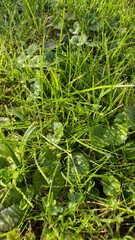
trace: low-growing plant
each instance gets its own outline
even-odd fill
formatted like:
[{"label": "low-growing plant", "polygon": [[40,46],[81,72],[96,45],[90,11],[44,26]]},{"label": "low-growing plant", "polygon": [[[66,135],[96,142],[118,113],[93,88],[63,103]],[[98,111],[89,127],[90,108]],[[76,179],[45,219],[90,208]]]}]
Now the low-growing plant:
[{"label": "low-growing plant", "polygon": [[134,143],[135,120],[134,91],[134,65],[135,61],[134,52],[134,3],[127,1],[96,1],[67,1],[63,0],[57,1],[49,0],[35,1],[0,1],[0,101],[0,239],[28,239],[55,240],[78,239],[82,240],[91,239],[134,239],[135,231],[134,210],[135,190],[134,173],[135,175],[134,163],[135,141]]}]

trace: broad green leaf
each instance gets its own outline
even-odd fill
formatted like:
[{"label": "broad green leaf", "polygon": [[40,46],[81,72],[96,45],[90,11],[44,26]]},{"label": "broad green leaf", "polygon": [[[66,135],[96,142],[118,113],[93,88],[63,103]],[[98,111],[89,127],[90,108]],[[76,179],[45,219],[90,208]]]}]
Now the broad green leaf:
[{"label": "broad green leaf", "polygon": [[0,126],[6,125],[6,124],[10,123],[10,119],[6,117],[0,117]]},{"label": "broad green leaf", "polygon": [[85,44],[87,40],[87,36],[83,33],[80,35],[76,35],[72,36],[72,38],[70,40],[71,44],[78,46],[81,46]]},{"label": "broad green leaf", "polygon": [[[11,185],[10,183],[12,179],[9,179],[11,180],[7,182],[7,185],[5,185],[6,188],[1,189],[1,194],[3,191],[3,196],[4,196],[1,202],[1,203],[3,206],[4,207],[8,207],[14,204],[16,204],[20,206],[20,210],[24,210],[25,207],[33,207],[31,200],[33,196],[34,192],[34,188],[29,185],[27,187],[23,186],[19,188],[20,187],[15,186],[15,184]],[[0,181],[0,185],[2,185],[1,183]]]},{"label": "broad green leaf", "polygon": [[127,138],[128,133],[127,129],[124,129],[126,128],[122,126],[116,127],[117,126],[112,126],[112,128],[111,126],[109,130],[109,127],[105,132],[103,138],[103,139],[107,139],[105,140],[107,141],[109,145],[120,145],[124,143],[125,143],[125,141]]},{"label": "broad green leaf", "polygon": [[46,145],[42,148],[41,147],[40,154],[38,162],[36,159],[36,163],[37,169],[34,174],[33,177],[33,182],[37,189],[38,191],[43,186],[41,185],[48,186],[49,186],[50,183],[48,177],[49,176],[51,175],[52,178],[52,173],[55,169],[56,165],[56,157],[54,152]]},{"label": "broad green leaf", "polygon": [[0,169],[5,168],[8,166],[8,162],[6,158],[1,156],[0,157]]},{"label": "broad green leaf", "polygon": [[126,116],[129,122],[129,127],[133,130],[135,130],[135,106],[128,106],[125,111]]},{"label": "broad green leaf", "polygon": [[79,38],[79,42],[78,42],[77,46],[81,46],[85,44],[87,40],[87,36],[83,33],[82,33]]},{"label": "broad green leaf", "polygon": [[115,137],[116,135],[116,140],[115,145],[119,145],[125,143],[126,138],[127,140],[128,134],[128,122],[127,122],[125,114],[122,112],[123,113],[118,113],[115,118],[114,121],[114,127],[116,130],[116,132]]},{"label": "broad green leaf", "polygon": [[73,203],[73,204],[78,202],[82,197],[82,194],[80,192],[76,192],[71,189],[68,193],[67,195],[69,200]]},{"label": "broad green leaf", "polygon": [[26,68],[24,67],[28,68],[26,67],[31,68],[40,68],[41,64],[41,59],[40,55],[36,55],[32,56],[30,55],[26,55],[25,57],[22,55],[20,55],[17,60],[17,66],[20,68]]},{"label": "broad green leaf", "polygon": [[72,155],[72,157],[70,161],[70,174],[69,172],[70,180],[72,181],[81,180],[81,178],[85,176],[89,173],[90,169],[90,165],[89,160],[85,155],[79,152],[74,152]]},{"label": "broad green leaf", "polygon": [[4,184],[7,184],[11,181],[12,177],[12,171],[8,168],[3,168],[1,169],[0,170],[0,178]]},{"label": "broad green leaf", "polygon": [[56,172],[55,171],[55,176],[52,172],[52,175],[54,175],[50,180],[54,181],[52,183],[52,190],[54,198],[57,198],[62,189],[64,188],[65,180],[62,175],[60,169],[61,171],[61,167],[60,164]]},{"label": "broad green leaf", "polygon": [[30,91],[28,96],[27,99],[27,100],[32,101],[38,98],[39,100],[40,96],[40,84],[38,83],[36,78],[34,79],[32,79],[30,87],[30,90],[28,91]]},{"label": "broad green leaf", "polygon": [[105,138],[105,136],[106,128],[101,126],[98,126],[94,128],[91,134],[91,142],[94,146],[98,146],[104,148],[102,147],[107,146],[109,145],[108,141],[109,140]]},{"label": "broad green leaf", "polygon": [[45,42],[45,55],[47,50],[47,52],[51,50],[56,49],[57,45],[56,46],[56,41],[53,39],[49,39],[49,40]]},{"label": "broad green leaf", "polygon": [[50,146],[44,145],[40,150],[39,162],[42,167],[47,167],[48,169],[52,169],[50,168],[54,165],[52,164],[55,163],[56,159],[56,153],[50,148],[48,147]]},{"label": "broad green leaf", "polygon": [[[53,122],[52,127],[53,130],[55,134],[60,134],[60,136],[64,134],[63,133],[62,129],[63,131],[63,127],[62,123],[58,122]],[[61,131],[62,131],[62,132],[61,132]]]},{"label": "broad green leaf", "polygon": [[13,204],[13,205],[7,208],[3,208],[1,205],[0,210],[0,233],[2,233],[10,231],[14,228],[20,223],[23,213],[18,206],[18,205]]},{"label": "broad green leaf", "polygon": [[50,133],[47,135],[47,139],[48,139],[50,143],[55,144],[59,144],[59,142],[60,142],[63,135],[63,127],[62,123],[58,122],[53,122],[52,127],[51,125],[52,133]]},{"label": "broad green leaf", "polygon": [[60,192],[64,185],[65,180],[61,174],[61,165],[58,158],[56,156],[55,152],[50,149],[49,148],[48,146],[44,146],[44,147],[41,151],[38,162],[38,168],[35,172],[33,176],[33,182],[36,187],[37,191],[40,191],[42,188],[42,190],[46,188],[47,189],[51,184],[51,188],[53,193],[54,194],[56,198],[59,192]]},{"label": "broad green leaf", "polygon": [[90,169],[89,160],[85,155],[79,152],[74,152],[72,155],[72,156],[74,163],[77,168],[79,174],[84,175],[88,173],[89,173]]},{"label": "broad green leaf", "polygon": [[28,60],[25,66],[27,67],[36,68],[40,68],[41,63],[41,59],[40,55],[36,55],[34,56]]},{"label": "broad green leaf", "polygon": [[112,175],[102,175],[102,181],[101,181],[103,188],[103,190],[106,196],[111,197],[116,196],[114,195],[120,194],[121,190],[121,186],[120,183],[117,178]]},{"label": "broad green leaf", "polygon": [[124,125],[127,129],[128,127],[128,125],[125,114],[123,111],[122,113],[118,113],[115,118],[114,121],[115,126],[116,124],[119,125]]},{"label": "broad green leaf", "polygon": [[129,202],[133,201],[131,202],[135,202],[135,185],[132,183],[128,183],[125,188],[124,191],[124,196],[127,201]]},{"label": "broad green leaf", "polygon": [[89,32],[92,31],[99,31],[104,25],[104,24],[101,20],[100,18],[100,21],[95,13],[88,12],[86,15],[85,19],[86,19],[88,25],[86,26],[88,26],[86,30]]},{"label": "broad green leaf", "polygon": [[[36,170],[33,176],[33,182],[36,188],[37,193],[38,192],[42,192],[40,191],[45,192],[49,187],[51,183],[51,188],[51,189],[53,193],[54,198],[57,198],[58,195],[63,188],[64,186],[65,181],[61,174],[60,170],[58,169],[55,174],[54,176],[53,172],[46,171],[48,169],[46,169],[42,167],[42,170],[45,175],[46,173],[46,178],[47,176],[49,183],[50,181],[50,184],[47,183],[45,179],[38,170]],[[54,167],[53,171],[56,169]]]},{"label": "broad green leaf", "polygon": [[111,145],[120,145],[124,143],[128,136],[128,125],[126,120],[125,117],[124,113],[119,113],[114,120],[114,124],[111,126],[104,126],[100,125],[94,128],[92,133],[91,136],[91,141],[93,145],[96,145],[103,148],[103,147]]},{"label": "broad green leaf", "polygon": [[68,30],[73,34],[76,35],[79,35],[81,30],[79,22],[76,21],[73,26],[73,29]]},{"label": "broad green leaf", "polygon": [[30,44],[26,50],[26,55],[33,56],[35,52],[37,52],[39,50],[39,46],[35,43],[32,43],[31,46]]},{"label": "broad green leaf", "polygon": [[9,190],[7,195],[3,203],[4,206],[11,206],[9,205],[15,204],[19,205],[20,202],[22,197],[20,193],[13,187],[11,187],[10,190]]},{"label": "broad green leaf", "polygon": [[38,194],[41,190],[41,189],[45,188],[44,189],[48,187],[48,185],[44,178],[39,171],[40,170],[36,170],[33,175],[33,184],[35,188],[36,192],[38,192]]},{"label": "broad green leaf", "polygon": [[63,21],[62,17],[58,16],[54,21],[52,24],[53,24],[54,29],[61,30],[61,29],[63,25]]},{"label": "broad green leaf", "polygon": [[60,206],[56,206],[58,205],[54,206],[51,206],[49,210],[49,214],[53,215],[54,216],[55,216],[63,212],[63,208]]},{"label": "broad green leaf", "polygon": [[135,143],[133,140],[132,142],[128,142],[125,146],[124,149],[126,156],[127,157],[129,161],[135,160]]},{"label": "broad green leaf", "polygon": [[[53,64],[55,63],[55,52],[53,51],[49,51],[47,50],[44,55],[44,58],[47,63],[48,61],[48,66],[50,63]],[[47,64],[46,63],[46,65],[47,65]]]}]

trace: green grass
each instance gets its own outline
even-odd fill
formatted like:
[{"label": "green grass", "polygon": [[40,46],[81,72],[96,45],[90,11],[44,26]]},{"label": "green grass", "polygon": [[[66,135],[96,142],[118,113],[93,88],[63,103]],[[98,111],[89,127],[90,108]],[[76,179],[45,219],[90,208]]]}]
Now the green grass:
[{"label": "green grass", "polygon": [[134,18],[135,8],[133,1],[120,0],[100,1],[73,0],[67,1],[61,0],[53,1],[43,0],[39,1],[33,0],[16,1],[2,0],[0,4],[0,203],[0,238],[9,240],[16,239],[64,240],[69,239],[79,240],[121,239],[126,240],[135,238],[135,169],[134,165],[135,157],[135,94],[134,90],[135,84],[135,22]]}]

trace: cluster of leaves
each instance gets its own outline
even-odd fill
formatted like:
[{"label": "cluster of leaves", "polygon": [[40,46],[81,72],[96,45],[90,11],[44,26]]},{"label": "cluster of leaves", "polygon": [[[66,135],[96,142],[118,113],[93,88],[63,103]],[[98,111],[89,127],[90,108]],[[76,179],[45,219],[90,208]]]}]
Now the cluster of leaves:
[{"label": "cluster of leaves", "polygon": [[[47,217],[51,216],[54,220],[56,216],[60,219],[69,215],[71,211],[76,212],[78,206],[82,205],[84,201],[98,201],[104,197],[105,197],[106,204],[118,204],[119,197],[122,196],[123,200],[132,207],[135,196],[135,188],[133,183],[124,183],[122,188],[122,183],[124,177],[120,179],[117,171],[114,176],[112,173],[111,164],[108,172],[106,168],[107,161],[115,161],[113,154],[107,152],[108,146],[120,146],[124,144],[124,156],[130,159],[131,164],[134,164],[134,141],[129,141],[126,145],[126,141],[130,134],[129,130],[135,130],[135,107],[130,106],[123,113],[119,113],[114,120],[114,125],[106,127],[99,126],[94,128],[92,133],[91,140],[93,146],[99,150],[100,154],[105,153],[106,155],[102,159],[103,163],[98,165],[91,158],[91,157],[78,151],[71,152],[64,149],[61,144],[64,132],[64,126],[59,122],[54,122],[46,136],[40,133],[34,123],[28,128],[23,137],[19,136],[20,140],[13,141],[9,138],[5,138],[4,134],[1,132],[0,157],[1,161],[0,169],[1,175],[0,186],[1,184],[1,200],[0,225],[0,232],[8,232],[18,225],[22,220],[28,216],[28,211],[32,211],[33,207],[39,209],[40,218],[44,219],[43,214]],[[45,141],[40,145],[33,148],[34,154],[29,154],[35,163],[34,169],[29,158],[26,160],[25,146],[27,141],[32,145],[31,133],[34,137],[38,135]],[[46,236],[47,232],[44,230],[41,237]],[[101,185],[96,185],[98,180]],[[67,157],[62,157],[64,153]],[[28,176],[31,172],[32,177]],[[103,174],[104,168],[106,170]]]},{"label": "cluster of leaves", "polygon": [[[8,235],[8,239],[19,238],[20,233],[29,239],[78,239],[83,240],[89,238],[94,239],[121,238],[123,234],[125,239],[132,239],[134,231],[134,205],[135,193],[134,176],[135,144],[134,140],[135,122],[134,91],[134,23],[128,20],[124,3],[112,1],[108,4],[101,5],[99,1],[94,1],[89,5],[85,0],[81,2],[76,0],[70,2],[62,0],[52,1],[45,0],[39,1],[12,1],[0,1],[1,12],[0,23],[0,31],[2,36],[0,40],[0,78],[1,83],[0,90],[0,200],[0,237]],[[36,224],[40,225],[39,229],[35,230]],[[80,4],[82,4],[82,8],[78,11]]]}]

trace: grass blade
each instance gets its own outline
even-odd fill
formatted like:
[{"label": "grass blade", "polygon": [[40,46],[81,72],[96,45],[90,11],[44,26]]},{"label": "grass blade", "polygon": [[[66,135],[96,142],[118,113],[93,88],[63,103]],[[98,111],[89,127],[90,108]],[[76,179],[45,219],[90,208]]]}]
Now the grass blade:
[{"label": "grass blade", "polygon": [[8,143],[6,138],[4,134],[0,128],[0,136],[4,143],[9,153],[13,160],[16,165],[16,166],[20,166],[20,162],[16,155]]}]

